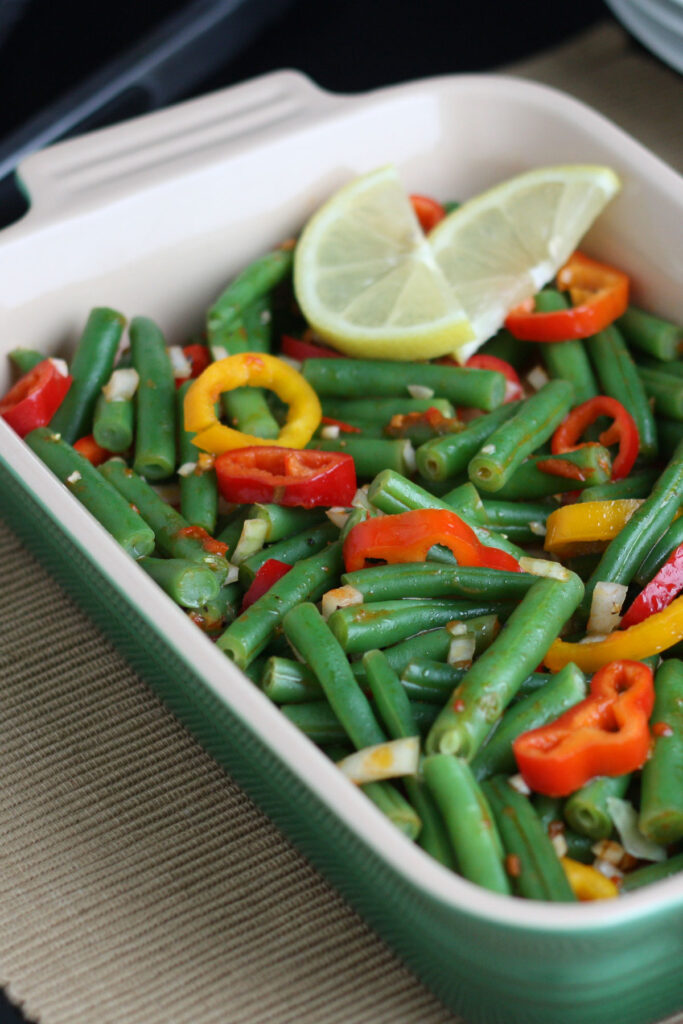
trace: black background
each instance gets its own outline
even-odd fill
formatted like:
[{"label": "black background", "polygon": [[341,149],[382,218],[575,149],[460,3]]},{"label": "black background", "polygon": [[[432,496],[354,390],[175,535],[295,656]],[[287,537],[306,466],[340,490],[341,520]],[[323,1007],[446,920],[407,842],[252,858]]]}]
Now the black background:
[{"label": "black background", "polygon": [[[610,14],[600,0],[587,0],[550,4],[545,0],[423,0],[409,3],[404,0],[336,0],[294,0],[234,59],[202,76],[193,94],[225,86],[282,66],[302,70],[327,89],[350,92],[436,74],[488,70],[558,44]],[[188,6],[178,0],[120,0],[114,3],[71,0],[0,0],[0,142],[35,114],[131,46],[139,43],[163,18]],[[18,1024],[23,1018],[0,996],[0,1023]],[[21,213],[21,203],[16,195],[11,215]]]}]

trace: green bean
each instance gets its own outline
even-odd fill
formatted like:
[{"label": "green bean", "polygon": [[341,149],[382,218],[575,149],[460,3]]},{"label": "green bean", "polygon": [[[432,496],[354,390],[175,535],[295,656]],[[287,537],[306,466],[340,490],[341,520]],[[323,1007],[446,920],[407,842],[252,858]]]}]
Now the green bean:
[{"label": "green bean", "polygon": [[566,579],[539,578],[512,614],[505,627],[491,645],[472,666],[443,710],[427,740],[427,752],[457,753],[469,760],[474,756],[492,726],[515,695],[522,682],[536,667],[578,604],[584,587],[578,577],[568,573]]},{"label": "green bean", "polygon": [[532,805],[541,823],[548,833],[551,824],[561,826],[564,831],[564,823],[562,819],[562,800],[557,797],[552,797],[542,794],[534,793],[531,798]]},{"label": "green bean", "polygon": [[[418,418],[394,416],[383,429],[383,435],[389,437],[410,440],[414,446],[419,446],[434,438],[461,432],[465,425],[456,417],[431,417],[422,415]],[[356,425],[363,426],[359,420]],[[364,428],[367,432],[367,423]]]},{"label": "green bean", "polygon": [[642,383],[640,379],[634,362],[617,327],[611,325],[587,341],[588,351],[597,372],[601,387],[601,392],[618,400],[626,407],[635,420],[639,435],[640,443],[639,449],[644,458],[651,459],[657,455],[657,433],[654,418]]},{"label": "green bean", "polygon": [[266,561],[273,559],[293,565],[300,560],[308,557],[324,549],[328,543],[339,538],[339,528],[327,519],[312,528],[305,529],[251,555],[240,564],[240,580],[245,587],[252,582],[257,572]]},{"label": "green bean", "polygon": [[620,480],[612,480],[603,484],[589,487],[582,490],[577,500],[581,502],[590,501],[615,500],[625,498],[645,498],[649,495],[653,485],[659,475],[660,470],[656,468],[649,468],[634,472]]},{"label": "green bean", "polygon": [[660,360],[636,354],[637,363],[638,369],[643,368],[657,371],[666,375],[678,378],[683,380],[683,358],[681,358],[664,363]]},{"label": "green bean", "polygon": [[531,799],[532,804],[548,836],[552,838],[554,830],[563,836],[567,845],[567,856],[583,863],[591,864],[595,858],[592,849],[593,841],[587,837],[579,835],[565,825],[562,815],[562,809],[563,801],[559,798],[550,797],[540,794],[534,794]]},{"label": "green bean", "polygon": [[441,565],[421,562],[378,566],[342,574],[342,584],[351,586],[361,594],[364,602],[396,600],[402,598],[429,598],[452,597],[475,601],[485,600],[513,602],[522,598],[536,581],[536,577],[526,573],[516,573],[479,567]]},{"label": "green bean", "polygon": [[666,531],[653,546],[639,567],[635,575],[635,580],[642,588],[653,579],[677,547],[683,543],[683,515],[674,520]]},{"label": "green bean", "polygon": [[661,364],[662,370],[654,370],[638,366],[638,374],[645,388],[645,392],[649,397],[654,399],[654,408],[656,413],[678,421],[683,421],[683,382],[681,378],[671,373],[668,364]]},{"label": "green bean", "polygon": [[153,532],[138,512],[100,474],[95,467],[49,428],[43,427],[32,431],[25,436],[25,441],[34,452],[113,537],[129,555],[137,559],[153,552],[155,541]]},{"label": "green bean", "polygon": [[343,742],[348,737],[345,730],[326,699],[282,705],[281,710],[283,715],[315,743],[323,745],[330,743]]},{"label": "green bean", "polygon": [[589,837],[580,835],[572,829],[565,827],[563,834],[567,847],[567,856],[582,863],[592,864],[595,858],[593,850],[593,842]]},{"label": "green bean", "polygon": [[[496,496],[504,500],[536,500],[551,496],[552,494],[580,490],[584,487],[603,484],[609,481],[612,469],[611,457],[608,449],[598,444],[590,444],[562,454],[532,456],[515,470],[504,485],[495,492]],[[566,476],[561,472],[556,475],[547,471],[554,463],[561,469],[566,468],[568,473],[576,473],[576,476]]]},{"label": "green bean", "polygon": [[514,502],[506,500],[487,500],[483,502],[488,524],[491,529],[501,532],[515,544],[525,544],[540,543],[542,538],[545,534],[545,525],[548,514],[552,511],[552,507],[539,502]]},{"label": "green bean", "polygon": [[186,559],[208,565],[217,576],[220,585],[224,582],[228,571],[227,561],[222,555],[206,550],[203,540],[185,532],[192,529],[182,515],[159,496],[148,482],[126,466],[121,458],[112,458],[99,467],[99,472],[139,513],[154,533],[156,544],[160,551],[169,557]]},{"label": "green bean", "polygon": [[608,807],[607,801],[609,797],[622,798],[625,794],[631,778],[630,774],[611,777],[603,776],[595,778],[571,795],[564,804],[563,814],[566,821],[577,833],[587,836],[594,841],[607,838],[612,834],[614,826]]},{"label": "green bean", "polygon": [[430,480],[440,481],[449,479],[466,470],[469,463],[488,439],[498,428],[512,417],[520,407],[520,403],[513,402],[504,405],[488,415],[475,418],[459,433],[446,435],[426,442],[417,449],[416,458],[418,469],[423,476]]},{"label": "green bean", "polygon": [[73,379],[68,392],[50,422],[51,430],[60,434],[67,443],[71,444],[82,436],[90,432],[92,417],[96,401],[101,389],[105,385],[112,373],[116,352],[126,321],[122,314],[108,308],[98,307],[91,311],[71,362],[70,373]]},{"label": "green bean", "polygon": [[[242,432],[266,439],[273,439],[278,436],[279,427],[269,407],[263,389],[246,386],[233,389],[222,394],[221,401],[227,421]],[[266,298],[254,302],[243,311],[242,317],[231,333],[222,333],[219,345],[213,338],[212,353],[216,359],[221,349],[228,356],[250,351],[270,352],[270,307]]]},{"label": "green bean", "polygon": [[384,469],[390,469],[403,474],[410,472],[414,453],[410,442],[406,440],[395,440],[379,438],[363,438],[346,434],[335,439],[316,438],[307,445],[308,448],[331,452],[345,453],[352,456],[358,478],[371,478]]},{"label": "green bean", "polygon": [[233,622],[217,641],[217,646],[231,657],[241,669],[265,649],[287,612],[301,602],[318,600],[338,576],[342,563],[341,541],[337,541],[322,551],[299,562]]},{"label": "green bean", "polygon": [[650,495],[636,511],[625,526],[609,544],[596,569],[587,582],[581,612],[585,617],[589,616],[593,592],[597,582],[602,581],[629,584],[638,568],[659,537],[667,530],[683,501],[683,441],[681,441],[669,463],[657,480]]},{"label": "green bean", "polygon": [[235,277],[210,308],[207,315],[207,327],[211,344],[221,344],[223,338],[236,328],[246,309],[257,300],[268,293],[291,272],[293,258],[293,250],[289,248],[279,248],[256,259]]},{"label": "green bean", "polygon": [[325,511],[317,508],[309,509],[298,507],[289,507],[268,503],[254,503],[249,508],[247,518],[257,518],[262,520],[266,523],[267,529],[265,540],[270,544],[286,539],[305,530],[318,525],[326,520]]},{"label": "green bean", "polygon": [[43,353],[30,349],[21,347],[17,347],[8,353],[10,359],[22,376],[26,374],[46,358]]},{"label": "green bean", "polygon": [[683,439],[683,424],[681,421],[669,420],[659,417],[657,421],[657,428],[659,444],[663,458],[672,455],[678,445]]},{"label": "green bean", "polygon": [[162,588],[178,605],[188,608],[200,608],[218,597],[220,586],[215,573],[207,566],[182,559],[170,559],[147,557],[140,559],[139,564]]},{"label": "green bean", "polygon": [[654,741],[654,750],[642,770],[639,824],[640,831],[650,840],[663,845],[678,842],[683,836],[683,706],[683,661],[672,659],[665,661],[656,673],[655,686],[656,698],[652,717]]},{"label": "green bean", "polygon": [[[580,404],[597,395],[598,391],[597,384],[583,344],[579,338],[550,344],[541,344],[539,348],[545,366],[551,378],[560,378],[570,382],[574,390],[574,405]],[[542,313],[559,311],[567,308],[570,304],[562,293],[545,288],[535,296],[535,310]]]},{"label": "green bean", "polygon": [[[385,470],[378,474],[369,486],[368,497],[371,504],[386,514],[393,514],[412,509],[429,508],[441,508],[453,511],[446,503],[432,495],[423,488],[391,470]],[[516,558],[522,557],[524,552],[498,535],[472,521],[464,513],[457,513],[465,523],[471,527],[480,542],[487,546],[498,548],[507,552]]]},{"label": "green bean", "polygon": [[661,361],[675,360],[683,355],[683,329],[675,324],[631,306],[617,322],[619,327],[629,344]]},{"label": "green bean", "polygon": [[513,887],[516,894],[526,898],[563,902],[574,902],[575,897],[552,844],[532,804],[526,797],[512,789],[506,777],[498,775],[482,784],[482,789],[489,802],[504,848],[508,855],[517,858],[518,870],[512,874]]},{"label": "green bean", "polygon": [[95,440],[100,446],[113,453],[117,454],[125,452],[132,446],[134,434],[134,398],[127,398],[111,400],[102,392],[97,399],[94,409],[92,431]]},{"label": "green bean", "polygon": [[466,761],[441,753],[425,759],[423,763],[424,778],[443,816],[454,851],[460,873],[467,879],[495,892],[509,894],[511,890],[504,866],[504,851],[491,809],[485,796],[476,782]]},{"label": "green bean", "polygon": [[408,598],[402,600],[356,605],[338,609],[329,616],[328,625],[343,649],[349,654],[361,653],[376,647],[386,647],[421,632],[439,627],[456,620],[460,621],[499,613],[503,610],[501,604],[494,602],[475,603],[440,599],[425,600]]},{"label": "green bean", "polygon": [[683,851],[664,861],[642,867],[625,875],[620,884],[620,892],[626,893],[672,876],[683,870]]},{"label": "green bean", "polygon": [[457,405],[468,406],[489,411],[503,404],[505,393],[505,380],[502,375],[493,371],[451,366],[424,362],[395,362],[380,360],[323,358],[305,360],[302,371],[303,376],[321,397],[335,397],[342,398],[355,393],[378,396],[404,396],[412,385],[430,388],[433,393]]},{"label": "green bean", "polygon": [[477,490],[470,482],[466,481],[443,494],[442,497],[445,504],[446,504],[460,515],[465,514],[469,520],[484,526],[488,525],[488,519],[483,502]]},{"label": "green bean", "polygon": [[535,356],[536,348],[534,343],[522,341],[512,336],[509,331],[503,328],[492,338],[488,340],[480,350],[482,354],[493,355],[509,363],[518,371],[522,371]]},{"label": "green bean", "polygon": [[[194,471],[180,477],[180,512],[190,524],[202,527],[210,534],[215,533],[218,503],[218,492],[216,474],[213,469],[201,470],[197,467]],[[187,380],[177,391],[178,457],[181,466],[187,463],[196,463],[200,451],[191,443],[195,434],[185,430],[183,416],[183,401],[191,382]]]},{"label": "green bean", "polygon": [[239,612],[243,594],[243,589],[237,582],[225,583],[220,587],[217,597],[197,610],[195,621],[200,618],[202,627],[211,634],[224,630],[228,624],[234,620]]},{"label": "green bean", "polygon": [[441,706],[455,687],[465,675],[466,669],[458,669],[446,663],[424,658],[416,658],[408,663],[400,675],[400,681],[407,695],[410,700],[419,700]]},{"label": "green bean", "polygon": [[418,839],[422,824],[420,817],[413,808],[390,782],[370,782],[360,787],[365,794],[392,823],[412,840]]},{"label": "green bean", "polygon": [[492,733],[487,739],[471,762],[472,771],[478,780],[500,773],[514,774],[517,769],[512,745],[515,739],[524,732],[537,728],[551,721],[584,698],[586,694],[585,676],[573,663],[569,663],[538,691],[519,701],[505,713]]},{"label": "green bean", "polygon": [[471,480],[481,491],[498,492],[529,455],[550,437],[570,409],[572,398],[572,385],[565,380],[554,380],[546,384],[534,395],[521,404],[514,416],[493,432],[468,465],[468,472]]},{"label": "green bean", "polygon": [[263,691],[274,703],[281,704],[300,703],[320,699],[324,696],[323,691],[312,669],[302,663],[291,659],[276,656],[272,656],[267,659],[262,677],[261,684]]},{"label": "green bean", "polygon": [[[416,412],[421,414],[431,408],[435,408],[446,417],[450,418],[454,417],[454,408],[448,399],[438,398],[425,399],[406,397],[382,398],[323,398],[321,400],[323,415],[347,423],[352,423],[356,420],[363,420],[372,423],[387,424],[394,415],[405,415]],[[364,389],[359,393],[364,393]]]},{"label": "green bean", "polygon": [[139,375],[139,382],[136,394],[136,425],[134,469],[140,475],[151,480],[164,479],[172,473],[176,464],[176,431],[175,380],[164,337],[158,326],[150,319],[136,316],[131,322],[129,330],[133,364]]},{"label": "green bean", "polygon": [[285,634],[290,642],[313,670],[331,706],[351,740],[358,749],[383,742],[385,737],[366,698],[353,675],[345,654],[315,606],[309,602],[304,602],[292,608],[284,615],[282,623]]}]

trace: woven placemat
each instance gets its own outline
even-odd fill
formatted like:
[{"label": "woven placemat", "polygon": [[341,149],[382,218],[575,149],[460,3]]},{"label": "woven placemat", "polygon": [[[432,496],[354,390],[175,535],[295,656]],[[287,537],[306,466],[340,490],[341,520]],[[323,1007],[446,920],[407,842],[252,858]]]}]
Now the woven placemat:
[{"label": "woven placemat", "polygon": [[[456,1021],[294,849],[189,736],[5,526],[0,523],[0,561],[3,583],[0,599],[0,666],[4,682],[0,718],[0,982],[30,1018],[45,1024],[220,1024],[383,1024],[443,1024]],[[555,52],[512,70],[560,86],[601,109],[679,168],[683,163],[680,111],[683,107],[683,81],[636,48],[616,26],[607,24]]]}]

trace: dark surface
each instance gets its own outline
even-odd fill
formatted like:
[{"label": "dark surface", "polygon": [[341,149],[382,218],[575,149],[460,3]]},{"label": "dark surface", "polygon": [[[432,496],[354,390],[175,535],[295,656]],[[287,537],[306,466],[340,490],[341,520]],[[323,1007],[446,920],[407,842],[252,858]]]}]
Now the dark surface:
[{"label": "dark surface", "polygon": [[[539,0],[470,0],[409,3],[399,0],[348,0],[330,3],[319,0],[296,0],[237,57],[204,78],[200,75],[191,95],[225,86],[283,66],[302,70],[322,86],[332,90],[351,92],[426,76],[446,73],[488,70],[558,44],[607,15],[601,0],[581,0],[572,4],[548,4]],[[0,141],[57,98],[65,94],[113,58],[123,55],[166,17],[187,7],[186,0],[119,0],[113,5],[60,0],[0,0]],[[14,191],[0,208],[0,225],[20,214],[24,206]],[[20,1024],[24,1019],[0,994],[0,1024]],[[136,113],[134,102],[125,114]]]}]

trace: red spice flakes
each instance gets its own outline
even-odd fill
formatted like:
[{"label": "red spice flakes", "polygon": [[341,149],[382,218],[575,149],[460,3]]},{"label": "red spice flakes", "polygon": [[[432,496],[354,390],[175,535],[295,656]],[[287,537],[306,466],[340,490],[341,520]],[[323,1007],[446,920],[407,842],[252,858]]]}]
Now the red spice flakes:
[{"label": "red spice flakes", "polygon": [[182,528],[177,532],[176,536],[181,537],[188,537],[200,540],[205,551],[208,553],[224,555],[226,553],[228,545],[211,537],[203,527],[193,525]]},{"label": "red spice flakes", "polygon": [[673,729],[668,723],[662,721],[652,724],[651,731],[655,737],[669,737],[673,735]]},{"label": "red spice flakes", "polygon": [[457,698],[453,703],[453,710],[458,713],[464,712],[465,708],[465,702],[461,698]]},{"label": "red spice flakes", "polygon": [[519,856],[515,854],[507,854],[504,861],[505,872],[512,878],[516,878],[520,877],[522,868]]}]

